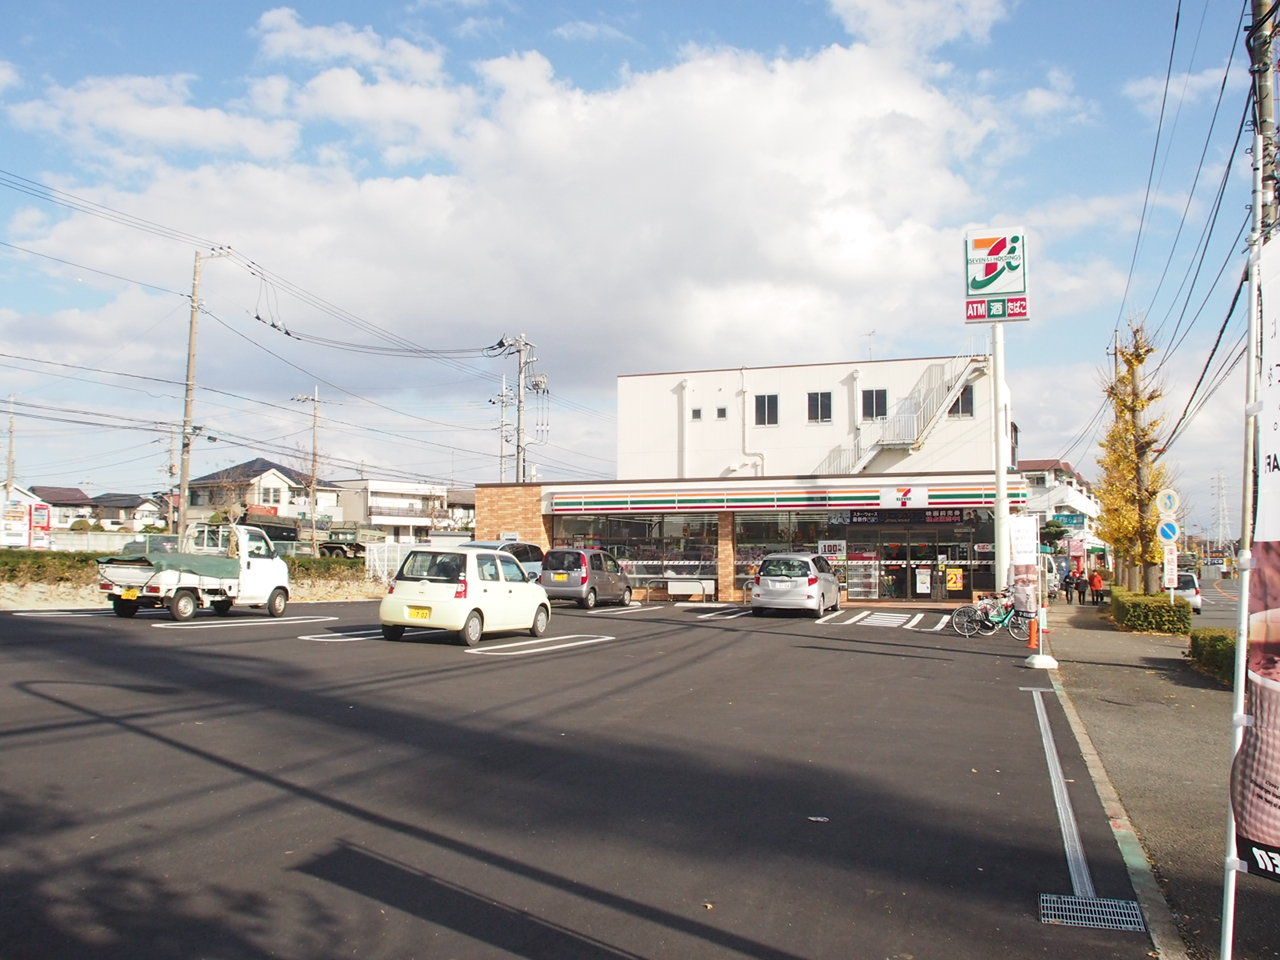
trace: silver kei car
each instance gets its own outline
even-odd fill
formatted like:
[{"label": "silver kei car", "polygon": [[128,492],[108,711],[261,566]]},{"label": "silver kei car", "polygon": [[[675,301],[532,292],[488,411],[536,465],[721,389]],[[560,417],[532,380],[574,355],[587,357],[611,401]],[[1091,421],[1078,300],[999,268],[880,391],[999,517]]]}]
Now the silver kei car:
[{"label": "silver kei car", "polygon": [[764,557],[750,586],[750,602],[753,616],[762,616],[773,610],[806,610],[816,618],[828,610],[838,608],[840,603],[840,584],[836,574],[824,556],[806,553],[775,553]]}]

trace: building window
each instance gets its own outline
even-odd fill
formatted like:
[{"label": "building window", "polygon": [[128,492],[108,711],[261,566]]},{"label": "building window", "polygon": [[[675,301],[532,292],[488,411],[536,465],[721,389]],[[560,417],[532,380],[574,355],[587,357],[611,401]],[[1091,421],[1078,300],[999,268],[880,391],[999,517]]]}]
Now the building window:
[{"label": "building window", "polygon": [[866,420],[882,420],[887,418],[887,391],[884,389],[862,390],[862,417]]},{"label": "building window", "polygon": [[808,421],[812,423],[827,423],[831,421],[831,392],[809,392],[808,397]]},{"label": "building window", "polygon": [[702,418],[702,412],[701,408],[691,408],[691,419],[694,421],[700,421]]},{"label": "building window", "polygon": [[727,407],[716,407],[716,420],[727,420]]},{"label": "building window", "polygon": [[771,395],[755,395],[755,425],[776,425],[778,421],[778,399],[777,394]]},{"label": "building window", "polygon": [[973,384],[963,386],[961,393],[948,411],[949,416],[956,417],[974,417],[974,399]]},{"label": "building window", "polygon": [[261,488],[262,504],[280,504],[281,500],[281,492],[280,488]]}]

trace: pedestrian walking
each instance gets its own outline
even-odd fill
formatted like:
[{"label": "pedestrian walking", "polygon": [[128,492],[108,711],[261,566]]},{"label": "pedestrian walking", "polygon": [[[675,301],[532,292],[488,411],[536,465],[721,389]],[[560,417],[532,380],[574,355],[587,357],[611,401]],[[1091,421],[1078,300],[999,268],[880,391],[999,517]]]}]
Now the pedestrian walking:
[{"label": "pedestrian walking", "polygon": [[1099,570],[1095,569],[1090,576],[1089,581],[1092,603],[1096,605],[1102,604],[1102,597],[1104,586],[1103,578]]},{"label": "pedestrian walking", "polygon": [[1080,605],[1084,604],[1089,584],[1089,581],[1082,569],[1075,577],[1075,585],[1077,593],[1077,598]]},{"label": "pedestrian walking", "polygon": [[1072,574],[1069,569],[1064,576],[1061,583],[1062,590],[1068,604],[1072,604],[1072,596],[1075,582]]}]

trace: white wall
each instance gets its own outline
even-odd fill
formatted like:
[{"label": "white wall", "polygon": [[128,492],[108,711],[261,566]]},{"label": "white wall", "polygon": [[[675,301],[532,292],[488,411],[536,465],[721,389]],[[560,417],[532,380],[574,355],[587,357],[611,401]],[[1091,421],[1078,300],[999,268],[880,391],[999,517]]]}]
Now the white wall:
[{"label": "white wall", "polygon": [[[842,447],[852,447],[861,427],[865,438],[879,438],[878,425],[862,423],[862,391],[885,389],[889,413],[910,392],[928,367],[951,358],[892,360],[671,373],[618,377],[618,479],[705,478],[728,476],[794,476],[820,473],[830,454]],[[990,470],[993,464],[990,377],[984,373],[974,383],[974,416],[942,419],[919,452],[884,450],[864,471],[909,473]],[[808,393],[830,392],[832,403],[830,423],[811,423],[808,419]],[[778,396],[778,425],[755,425],[755,396]],[[701,419],[693,419],[693,410],[701,410]]]}]

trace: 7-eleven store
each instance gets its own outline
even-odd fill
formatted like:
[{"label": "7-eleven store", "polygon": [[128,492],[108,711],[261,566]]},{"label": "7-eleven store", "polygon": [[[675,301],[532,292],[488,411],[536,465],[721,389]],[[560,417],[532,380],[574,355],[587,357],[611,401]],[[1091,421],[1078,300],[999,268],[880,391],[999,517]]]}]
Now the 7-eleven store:
[{"label": "7-eleven store", "polygon": [[[765,553],[781,551],[812,551],[825,553],[841,571],[850,600],[921,599],[968,601],[976,592],[993,590],[995,478],[990,474],[878,475],[874,476],[719,479],[679,481],[612,481],[533,484],[480,484],[476,492],[476,539],[519,539],[547,546],[601,547],[619,558],[641,597],[646,590],[669,596],[696,595],[727,601],[742,600],[742,588]],[[1011,475],[1006,488],[1013,513],[1026,501],[1027,489],[1021,476]]]}]

